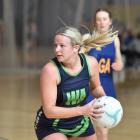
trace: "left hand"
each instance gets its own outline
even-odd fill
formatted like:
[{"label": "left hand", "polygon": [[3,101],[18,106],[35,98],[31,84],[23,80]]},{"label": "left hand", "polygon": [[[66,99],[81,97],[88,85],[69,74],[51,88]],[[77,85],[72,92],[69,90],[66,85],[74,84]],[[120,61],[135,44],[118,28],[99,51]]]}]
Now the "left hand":
[{"label": "left hand", "polygon": [[119,63],[115,62],[111,65],[113,69],[113,70],[118,71],[120,71],[122,69],[122,65]]}]

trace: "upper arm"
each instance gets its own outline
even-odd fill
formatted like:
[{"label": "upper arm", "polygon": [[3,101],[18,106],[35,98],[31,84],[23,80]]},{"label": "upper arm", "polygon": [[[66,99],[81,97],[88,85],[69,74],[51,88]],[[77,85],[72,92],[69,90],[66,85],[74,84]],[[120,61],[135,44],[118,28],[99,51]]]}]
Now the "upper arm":
[{"label": "upper arm", "polygon": [[99,71],[98,63],[95,57],[89,56],[88,57],[88,61],[90,62],[88,62],[90,66],[90,77],[91,75],[90,80],[90,84],[91,90],[93,90],[97,87],[100,86]]},{"label": "upper arm", "polygon": [[118,37],[115,37],[114,44],[115,42],[116,55],[115,61],[123,62],[122,61],[120,48],[120,41]]},{"label": "upper arm", "polygon": [[58,77],[58,73],[56,67],[53,65],[55,64],[49,63],[47,64],[46,64],[41,73],[40,78],[40,88],[42,103],[44,110],[48,110],[46,109],[52,106],[55,106],[57,97],[57,91]]},{"label": "upper arm", "polygon": [[106,95],[105,94],[105,93],[102,87],[100,82],[99,71],[98,63],[96,59],[97,58],[95,58],[91,56],[89,56],[89,63],[91,64],[90,68],[91,66],[91,71],[90,69],[91,73],[90,84],[91,92],[94,97],[98,97]]}]

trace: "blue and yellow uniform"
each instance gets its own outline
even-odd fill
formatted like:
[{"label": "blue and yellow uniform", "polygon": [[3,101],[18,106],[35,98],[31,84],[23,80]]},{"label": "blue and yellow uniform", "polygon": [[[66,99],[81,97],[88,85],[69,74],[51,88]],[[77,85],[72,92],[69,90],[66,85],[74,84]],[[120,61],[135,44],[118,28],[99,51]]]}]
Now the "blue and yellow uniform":
[{"label": "blue and yellow uniform", "polygon": [[[86,99],[89,95],[90,91],[89,84],[90,77],[89,68],[87,63],[86,56],[83,54],[79,54],[81,61],[82,66],[82,70],[78,73],[75,75],[71,75],[67,72],[66,72],[64,67],[57,61],[57,58],[52,59],[52,61],[56,66],[58,69],[60,75],[61,81],[59,85],[57,87],[57,100],[56,104],[57,106],[66,107],[71,107],[82,106],[86,104]],[[38,139],[40,140],[44,137],[50,134],[58,132],[62,133],[69,137],[74,136],[82,137],[87,136],[93,135],[95,132],[91,121],[89,117],[85,116],[78,116],[69,118],[57,119],[50,119],[46,117],[43,111],[42,107],[38,110],[35,123],[35,128]]]},{"label": "blue and yellow uniform", "polygon": [[[116,54],[115,47],[115,43],[113,42],[111,43],[106,45],[100,48],[94,48],[90,49],[90,52],[89,50],[88,55],[93,56],[97,59],[99,67],[100,78],[101,84],[107,96],[111,96],[115,98],[116,98],[115,85],[114,87],[113,76],[113,70],[111,66],[112,64],[115,60],[115,52]],[[88,98],[88,101],[91,101],[93,98],[94,97],[90,95]]]}]

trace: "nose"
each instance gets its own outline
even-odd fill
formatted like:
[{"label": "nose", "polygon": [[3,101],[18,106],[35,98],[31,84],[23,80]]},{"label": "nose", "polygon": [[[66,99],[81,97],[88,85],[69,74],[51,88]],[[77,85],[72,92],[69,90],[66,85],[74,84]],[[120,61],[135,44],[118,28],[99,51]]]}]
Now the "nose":
[{"label": "nose", "polygon": [[56,45],[55,50],[57,52],[59,52],[61,49],[60,45]]},{"label": "nose", "polygon": [[100,21],[100,25],[103,25],[104,24],[104,20],[102,18]]}]

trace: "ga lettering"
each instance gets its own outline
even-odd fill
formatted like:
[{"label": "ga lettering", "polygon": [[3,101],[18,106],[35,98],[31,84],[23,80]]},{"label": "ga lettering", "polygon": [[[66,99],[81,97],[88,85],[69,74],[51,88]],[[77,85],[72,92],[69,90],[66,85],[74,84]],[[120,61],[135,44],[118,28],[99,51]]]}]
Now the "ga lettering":
[{"label": "ga lettering", "polygon": [[105,73],[110,73],[110,64],[111,62],[109,58],[108,59],[102,58],[101,60],[100,58],[99,65],[99,72],[102,73],[107,74]]}]

